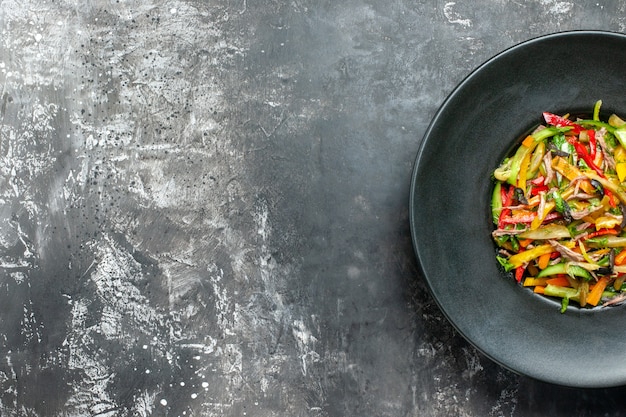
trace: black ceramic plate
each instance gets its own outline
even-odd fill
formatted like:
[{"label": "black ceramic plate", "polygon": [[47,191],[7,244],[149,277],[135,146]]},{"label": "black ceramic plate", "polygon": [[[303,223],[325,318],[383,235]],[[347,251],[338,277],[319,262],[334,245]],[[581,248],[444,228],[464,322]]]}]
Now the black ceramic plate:
[{"label": "black ceramic plate", "polygon": [[433,296],[448,319],[463,336],[491,359],[511,370],[546,382],[575,387],[608,387],[626,384],[626,310],[623,306],[587,309],[570,306],[564,314],[559,313],[559,303],[532,293],[501,272],[495,259],[495,248],[490,235],[492,228],[489,206],[492,186],[491,173],[524,133],[541,122],[541,112],[566,113],[590,113],[596,100],[602,99],[605,113],[615,112],[626,117],[626,35],[591,31],[577,31],[548,35],[519,44],[495,56],[469,75],[449,96],[438,111],[426,133],[417,156],[411,185],[410,208],[411,231],[416,255]]}]

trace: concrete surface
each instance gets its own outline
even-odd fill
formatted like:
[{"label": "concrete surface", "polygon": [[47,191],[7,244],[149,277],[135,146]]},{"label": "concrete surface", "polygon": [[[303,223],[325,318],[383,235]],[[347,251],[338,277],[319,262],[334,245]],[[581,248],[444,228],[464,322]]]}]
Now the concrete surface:
[{"label": "concrete surface", "polygon": [[571,29],[626,30],[626,4],[619,2],[535,0],[395,1],[159,0],[37,1],[0,1],[0,415],[5,416],[502,416],[619,416],[623,409],[626,389],[570,390],[519,377],[486,359],[454,331],[433,302],[417,269],[410,241],[407,210],[410,174],[419,143],[434,112],[457,83],[482,62],[511,45],[542,34]]}]

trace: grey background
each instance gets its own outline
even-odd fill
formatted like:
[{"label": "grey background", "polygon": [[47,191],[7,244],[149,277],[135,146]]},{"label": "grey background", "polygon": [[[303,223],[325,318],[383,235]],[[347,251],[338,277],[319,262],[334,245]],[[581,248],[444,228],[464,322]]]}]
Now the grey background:
[{"label": "grey background", "polygon": [[513,374],[486,359],[452,329],[431,298],[415,262],[409,234],[408,201],[410,174],[419,143],[435,111],[458,82],[481,63],[507,47],[539,35],[571,29],[626,30],[626,5],[622,2],[535,0],[397,1],[223,0],[206,1],[33,1],[0,1],[0,415],[10,416],[620,416],[626,389],[575,390],[553,386]]}]

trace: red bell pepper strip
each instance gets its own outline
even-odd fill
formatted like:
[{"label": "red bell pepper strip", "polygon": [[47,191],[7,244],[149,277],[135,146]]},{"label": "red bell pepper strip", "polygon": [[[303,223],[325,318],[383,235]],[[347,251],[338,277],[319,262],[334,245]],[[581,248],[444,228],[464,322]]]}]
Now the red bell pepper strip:
[{"label": "red bell pepper strip", "polygon": [[589,138],[590,155],[593,161],[596,157],[596,153],[597,149],[596,150],[597,141],[595,135],[595,131],[594,129],[590,129],[586,131]]},{"label": "red bell pepper strip", "polygon": [[569,127],[573,128],[569,131],[577,135],[584,129],[579,125],[570,120],[563,117],[548,112],[544,112],[543,115],[545,121],[549,124],[558,127]]},{"label": "red bell pepper strip", "polygon": [[545,177],[542,175],[540,175],[535,178],[531,180],[530,179],[530,183],[534,184],[535,185],[543,185],[544,181],[545,181]]},{"label": "red bell pepper strip", "polygon": [[618,231],[615,229],[608,229],[604,228],[606,229],[601,229],[597,231],[588,234],[585,238],[586,239],[591,239],[599,236],[608,235],[617,235]]},{"label": "red bell pepper strip", "polygon": [[[507,225],[514,224],[530,224],[537,217],[536,212],[532,214],[524,214],[504,217],[499,220],[499,228],[502,228]],[[543,222],[550,222],[563,216],[559,213],[555,212],[551,212],[544,218]]]},{"label": "red bell pepper strip", "polygon": [[498,226],[500,229],[504,227],[505,224],[504,221],[505,218],[510,217],[511,213],[511,209],[507,207],[511,206],[513,199],[515,188],[514,186],[509,186],[507,191],[503,185],[501,189],[502,209],[498,221]]},{"label": "red bell pepper strip", "polygon": [[539,195],[539,193],[549,191],[549,187],[546,185],[533,185],[530,190],[530,194],[533,196]]},{"label": "red bell pepper strip", "polygon": [[518,283],[520,283],[523,277],[524,272],[525,270],[525,266],[520,266],[515,269],[515,278]]},{"label": "red bell pepper strip", "polygon": [[609,199],[609,204],[612,208],[616,208],[617,206],[617,205],[614,194],[609,190],[605,189],[604,188],[604,193]]},{"label": "red bell pepper strip", "polygon": [[593,169],[601,177],[605,178],[604,172],[596,165],[591,156],[583,144],[577,140],[572,135],[567,139],[570,144],[574,146],[576,152],[580,158],[582,158],[589,168]]}]

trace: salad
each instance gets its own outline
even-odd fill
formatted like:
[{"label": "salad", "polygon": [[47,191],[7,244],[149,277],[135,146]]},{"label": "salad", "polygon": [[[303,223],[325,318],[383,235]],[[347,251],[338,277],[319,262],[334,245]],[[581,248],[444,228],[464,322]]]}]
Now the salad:
[{"label": "salad", "polygon": [[543,112],[543,121],[493,172],[494,185],[491,206],[494,228],[492,236],[497,246],[497,260],[506,272],[510,272],[517,282],[539,294],[560,300],[562,314],[573,301],[581,307],[617,305],[626,301],[626,122],[614,113],[604,121],[600,117],[601,101],[597,101],[590,116],[583,118]]}]

